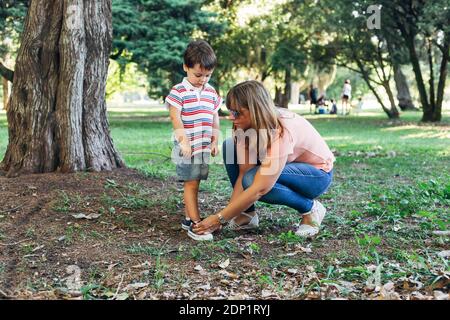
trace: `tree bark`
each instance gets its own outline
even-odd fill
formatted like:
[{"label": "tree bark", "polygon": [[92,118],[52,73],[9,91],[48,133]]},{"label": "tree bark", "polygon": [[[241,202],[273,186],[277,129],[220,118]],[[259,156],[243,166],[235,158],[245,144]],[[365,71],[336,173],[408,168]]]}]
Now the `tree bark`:
[{"label": "tree bark", "polygon": [[112,42],[111,0],[68,0],[56,1],[32,0],[28,11],[16,64],[12,93],[7,114],[9,129],[9,143],[1,167],[8,172],[6,176],[15,176],[21,173],[37,173],[57,171],[68,172],[87,170],[98,171],[111,169],[124,166],[122,159],[113,146],[106,114],[105,91],[107,73]]},{"label": "tree bark", "polygon": [[280,107],[284,108],[288,108],[288,104],[291,96],[291,87],[292,81],[291,74],[291,70],[286,70],[285,73],[285,84],[284,91],[281,97],[281,102]]},{"label": "tree bark", "polygon": [[444,97],[445,85],[447,77],[448,71],[448,65],[450,53],[450,34],[446,34],[444,44],[442,48],[442,57],[440,69],[440,74],[437,91],[437,95],[436,106],[435,111],[433,115],[433,121],[441,121],[442,115],[442,106]]},{"label": "tree bark", "polygon": [[383,84],[384,87],[389,99],[391,106],[392,107],[388,110],[385,110],[385,111],[390,119],[398,119],[399,117],[399,112],[396,106],[394,96],[390,87],[390,85],[389,81],[385,81]]},{"label": "tree bark", "polygon": [[9,91],[9,81],[5,78],[2,77],[3,96],[3,109],[6,110],[8,109]]},{"label": "tree bark", "polygon": [[423,110],[423,115],[422,121],[424,121],[423,119],[428,118],[428,115],[430,112],[431,107],[429,103],[425,85],[416,48],[415,43],[415,38],[413,34],[409,34],[408,32],[402,24],[399,24],[399,28],[401,32],[407,46],[411,62],[415,76],[420,98]]},{"label": "tree bark", "polygon": [[398,106],[402,111],[411,110],[418,110],[414,105],[411,96],[408,84],[405,76],[401,69],[401,66],[397,63],[394,62],[393,66],[394,70],[394,78],[396,86],[397,92]]}]

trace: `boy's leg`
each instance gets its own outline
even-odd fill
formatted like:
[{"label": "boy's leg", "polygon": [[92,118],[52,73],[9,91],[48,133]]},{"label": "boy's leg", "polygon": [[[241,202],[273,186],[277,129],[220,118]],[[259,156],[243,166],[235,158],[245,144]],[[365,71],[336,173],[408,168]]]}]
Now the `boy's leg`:
[{"label": "boy's leg", "polygon": [[185,212],[186,218],[188,218],[195,222],[200,221],[200,216],[198,208],[198,195],[200,180],[193,180],[189,181],[184,181],[184,194]]}]

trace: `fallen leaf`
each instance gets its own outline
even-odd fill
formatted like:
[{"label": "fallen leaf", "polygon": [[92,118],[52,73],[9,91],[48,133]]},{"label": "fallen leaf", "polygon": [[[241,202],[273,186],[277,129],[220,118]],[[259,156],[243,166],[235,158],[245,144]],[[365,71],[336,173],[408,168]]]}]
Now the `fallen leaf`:
[{"label": "fallen leaf", "polygon": [[435,231],[431,232],[435,235],[444,236],[450,236],[450,230],[446,230],[444,231]]},{"label": "fallen leaf", "polygon": [[211,289],[211,287],[210,283],[208,283],[202,286],[197,287],[197,289],[201,289],[207,291]]},{"label": "fallen leaf", "polygon": [[438,256],[442,258],[446,258],[450,256],[450,250],[445,250],[447,251],[442,251],[437,254]]},{"label": "fallen leaf", "polygon": [[228,267],[230,263],[230,259],[226,259],[226,260],[220,263],[219,266],[220,268],[224,269]]},{"label": "fallen leaf", "polygon": [[124,300],[128,299],[129,296],[128,293],[124,292],[119,294],[115,297],[115,300]]},{"label": "fallen leaf", "polygon": [[263,289],[261,293],[261,297],[264,298],[266,298],[272,296],[276,296],[276,294],[269,290]]},{"label": "fallen leaf", "polygon": [[443,291],[436,291],[438,290],[434,291],[433,292],[435,299],[440,300],[449,300],[449,294],[447,293],[441,292]]},{"label": "fallen leaf", "polygon": [[148,283],[132,283],[134,284],[130,284],[125,287],[124,291],[140,289],[148,286],[150,284]]},{"label": "fallen leaf", "polygon": [[291,274],[297,274],[298,273],[298,269],[288,269],[287,272]]},{"label": "fallen leaf", "polygon": [[84,213],[80,213],[78,214],[72,214],[71,216],[77,219],[85,219],[90,220],[95,219],[101,216],[101,214],[92,213],[88,215],[82,214]]}]

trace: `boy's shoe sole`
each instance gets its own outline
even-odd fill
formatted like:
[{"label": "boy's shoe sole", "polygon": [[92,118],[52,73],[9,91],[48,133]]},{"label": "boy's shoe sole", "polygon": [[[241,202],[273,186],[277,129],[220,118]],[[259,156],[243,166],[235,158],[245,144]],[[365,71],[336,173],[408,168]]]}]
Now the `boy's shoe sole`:
[{"label": "boy's shoe sole", "polygon": [[195,240],[200,241],[211,241],[213,240],[213,236],[211,233],[203,234],[197,234],[192,231],[193,230],[188,230],[188,236]]}]

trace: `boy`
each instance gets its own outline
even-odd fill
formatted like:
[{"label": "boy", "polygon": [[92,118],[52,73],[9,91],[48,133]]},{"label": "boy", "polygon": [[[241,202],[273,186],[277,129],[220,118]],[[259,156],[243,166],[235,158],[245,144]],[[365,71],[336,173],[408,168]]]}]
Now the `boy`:
[{"label": "boy", "polygon": [[214,52],[210,45],[204,40],[191,41],[185,52],[183,68],[187,75],[182,82],[174,86],[166,98],[166,102],[169,107],[170,116],[175,133],[175,146],[173,150],[172,157],[177,163],[176,169],[179,180],[184,182],[185,219],[181,223],[183,229],[188,231],[188,235],[195,240],[213,240],[212,233],[197,234],[192,231],[192,225],[201,221],[198,206],[198,195],[200,180],[206,180],[208,175],[209,155],[216,156],[218,152],[218,143],[219,121],[218,111],[222,100],[215,90],[208,82],[217,64],[217,60]]}]

